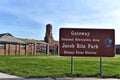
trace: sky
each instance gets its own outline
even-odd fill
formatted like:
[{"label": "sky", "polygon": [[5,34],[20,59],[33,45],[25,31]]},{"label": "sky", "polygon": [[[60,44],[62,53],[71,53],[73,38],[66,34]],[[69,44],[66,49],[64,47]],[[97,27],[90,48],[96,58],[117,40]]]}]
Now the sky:
[{"label": "sky", "polygon": [[13,36],[21,38],[35,39],[40,40],[44,40],[45,33],[46,29],[46,24],[52,24],[53,28],[53,36],[55,40],[59,40],[59,30],[61,27],[70,28],[88,28],[107,29],[115,29],[115,42],[116,44],[120,44],[120,35],[119,37],[120,31],[120,0],[0,0],[0,34],[5,33],[11,33]]}]

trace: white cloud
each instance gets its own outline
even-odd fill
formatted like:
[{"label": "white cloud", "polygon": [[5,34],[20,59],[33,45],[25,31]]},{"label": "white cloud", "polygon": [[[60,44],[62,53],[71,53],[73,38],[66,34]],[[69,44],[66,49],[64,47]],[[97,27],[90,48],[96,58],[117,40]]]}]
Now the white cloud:
[{"label": "white cloud", "polygon": [[[55,32],[54,36],[55,36],[57,40],[59,38],[58,33],[59,35],[59,29],[61,26],[66,27],[70,27],[87,28],[113,28],[116,30],[117,42],[118,43],[120,43],[118,40],[120,40],[118,34],[120,34],[120,29],[118,28],[120,24],[120,4],[119,6],[120,0],[82,0],[46,0],[22,0],[18,1],[14,0],[1,0],[0,3],[0,12],[5,12],[13,15],[19,18],[19,20],[27,19],[25,20],[28,22],[30,22],[26,20],[30,20],[32,21],[37,23],[35,24],[40,24],[40,27],[37,27],[41,29],[41,23],[44,30],[45,27],[45,24],[49,23],[53,24],[53,28]],[[23,23],[23,27],[29,27],[24,24]],[[42,36],[43,37],[44,31],[40,30],[43,31],[39,34],[43,33]],[[32,22],[28,24],[32,25]],[[29,30],[29,32],[32,32],[32,30]],[[37,33],[39,33],[39,30],[37,30]],[[36,25],[35,27],[36,28]]]}]

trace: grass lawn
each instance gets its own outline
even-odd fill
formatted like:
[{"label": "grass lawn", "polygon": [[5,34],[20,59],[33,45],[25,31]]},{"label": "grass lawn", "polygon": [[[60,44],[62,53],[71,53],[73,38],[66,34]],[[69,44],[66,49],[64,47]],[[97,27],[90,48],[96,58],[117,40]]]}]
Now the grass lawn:
[{"label": "grass lawn", "polygon": [[[13,55],[11,56],[0,56],[0,72],[3,72],[16,75],[19,76],[28,78],[43,77],[67,77],[71,76],[70,69],[70,57],[63,57],[56,55],[26,55],[28,56],[22,55],[17,55],[13,56]],[[99,73],[99,58],[91,57],[93,58],[87,57],[74,57],[74,72],[73,76],[76,77],[100,77]],[[103,76],[101,77],[109,77],[120,78],[120,55],[116,55],[115,57],[109,58],[103,58]]]}]

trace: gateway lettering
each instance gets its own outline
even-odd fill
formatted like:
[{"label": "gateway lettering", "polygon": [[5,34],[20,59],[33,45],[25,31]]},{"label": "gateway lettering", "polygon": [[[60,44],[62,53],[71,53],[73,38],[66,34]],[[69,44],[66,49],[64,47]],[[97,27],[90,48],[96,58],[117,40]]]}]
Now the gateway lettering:
[{"label": "gateway lettering", "polygon": [[74,36],[84,36],[89,37],[90,33],[91,32],[79,32],[71,31],[71,35]]}]

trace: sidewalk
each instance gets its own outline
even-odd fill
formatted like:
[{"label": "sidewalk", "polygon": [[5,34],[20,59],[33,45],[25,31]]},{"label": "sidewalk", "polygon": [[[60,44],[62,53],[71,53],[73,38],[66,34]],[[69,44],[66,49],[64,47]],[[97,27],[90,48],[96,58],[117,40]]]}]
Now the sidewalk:
[{"label": "sidewalk", "polygon": [[10,75],[3,73],[0,72],[0,80],[120,80],[120,79],[110,78],[98,78],[94,77],[82,78],[81,77],[75,78],[68,77],[64,78],[31,78],[27,79],[20,77],[12,75]]},{"label": "sidewalk", "polygon": [[23,78],[21,77],[16,76],[12,75],[10,75],[3,73],[0,72],[0,80],[23,80]]}]

